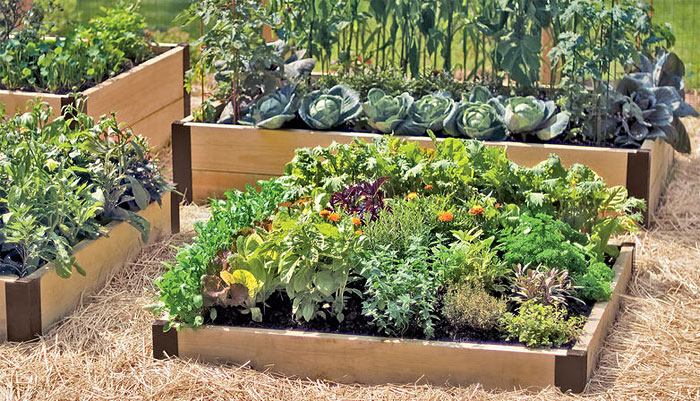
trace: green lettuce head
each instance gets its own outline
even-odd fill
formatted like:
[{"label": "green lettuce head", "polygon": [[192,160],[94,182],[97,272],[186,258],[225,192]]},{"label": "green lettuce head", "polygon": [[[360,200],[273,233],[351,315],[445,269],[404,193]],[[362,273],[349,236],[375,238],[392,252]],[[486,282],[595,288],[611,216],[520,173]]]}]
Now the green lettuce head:
[{"label": "green lettuce head", "polygon": [[485,88],[478,87],[468,96],[464,96],[462,100],[455,106],[444,122],[444,131],[446,135],[456,137],[466,137],[479,140],[496,141],[506,139],[506,129],[500,118],[498,111],[493,105],[488,102],[491,96]]},{"label": "green lettuce head", "polygon": [[501,119],[507,128],[512,134],[519,135],[525,140],[530,135],[536,135],[539,139],[544,141],[552,139],[563,133],[568,125],[570,116],[568,112],[556,113],[556,104],[552,101],[545,101],[530,97],[514,97],[506,99],[502,105],[498,102],[492,101],[491,104],[498,108]]},{"label": "green lettuce head", "polygon": [[313,129],[326,130],[334,128],[346,123],[360,115],[362,111],[359,99],[359,95],[354,91],[341,85],[337,85],[327,91],[321,90],[317,90],[309,93],[303,97],[299,111],[299,115],[306,124]]},{"label": "green lettuce head", "polygon": [[269,129],[279,129],[287,122],[293,120],[299,107],[299,99],[296,94],[296,85],[288,85],[276,91],[260,97],[251,105],[248,113],[239,123],[243,125],[252,125],[258,127]]},{"label": "green lettuce head", "polygon": [[396,128],[395,133],[398,135],[424,135],[429,130],[436,132],[442,130],[445,118],[451,113],[455,105],[454,100],[446,93],[437,93],[425,96],[413,104],[409,112],[408,118]]},{"label": "green lettuce head", "polygon": [[399,125],[405,121],[415,100],[406,91],[397,97],[387,96],[383,90],[376,88],[372,88],[368,94],[368,101],[362,104],[363,110],[368,119],[368,123],[373,129],[386,134],[392,133]]}]

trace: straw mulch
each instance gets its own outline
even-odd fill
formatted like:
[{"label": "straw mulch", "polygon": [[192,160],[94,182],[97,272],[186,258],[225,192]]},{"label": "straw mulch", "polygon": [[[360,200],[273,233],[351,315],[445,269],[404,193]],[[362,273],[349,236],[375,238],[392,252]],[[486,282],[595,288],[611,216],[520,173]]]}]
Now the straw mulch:
[{"label": "straw mulch", "polygon": [[[37,342],[0,345],[0,400],[303,400],[450,400],[462,399],[487,400],[618,399],[622,400],[655,399],[659,400],[700,399],[700,197],[700,154],[696,137],[693,157],[679,160],[656,226],[652,231],[635,235],[639,253],[637,268],[623,302],[621,315],[605,345],[600,364],[585,394],[580,396],[565,395],[553,388],[534,393],[524,392],[486,392],[478,386],[466,388],[448,388],[425,386],[389,386],[367,387],[301,380],[257,372],[244,367],[208,365],[179,360],[157,361],[151,358],[151,325],[154,317],[142,308],[153,301],[156,293],[152,281],[163,269],[162,262],[171,260],[174,254],[172,247],[188,241],[192,235],[192,222],[207,219],[206,207],[189,206],[182,209],[185,233],[172,237],[145,250],[138,259],[112,278],[104,289],[92,296],[86,296],[82,306]],[[700,133],[700,120],[689,121],[694,132]]]}]

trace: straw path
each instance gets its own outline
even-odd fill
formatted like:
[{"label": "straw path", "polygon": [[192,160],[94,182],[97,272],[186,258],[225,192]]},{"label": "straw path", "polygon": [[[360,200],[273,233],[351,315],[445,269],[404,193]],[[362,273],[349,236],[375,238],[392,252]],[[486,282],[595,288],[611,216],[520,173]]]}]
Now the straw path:
[{"label": "straw path", "polygon": [[[633,239],[639,246],[638,265],[622,305],[621,315],[606,342],[599,366],[585,393],[579,396],[564,395],[552,387],[533,394],[524,391],[506,392],[486,392],[478,386],[451,388],[424,386],[387,386],[365,387],[294,379],[255,371],[244,367],[207,365],[180,360],[158,361],[152,359],[151,332],[152,314],[142,308],[152,302],[156,293],[152,280],[163,271],[162,262],[171,260],[175,252],[172,247],[185,243],[192,238],[192,222],[206,220],[209,211],[204,207],[188,206],[182,209],[183,233],[151,246],[143,252],[136,261],[111,278],[107,286],[95,295],[85,297],[83,305],[38,341],[32,343],[0,345],[0,400],[120,400],[394,400],[614,400],[700,400],[700,242],[700,155],[696,136],[693,156],[679,160],[656,226],[651,231],[637,234]],[[692,132],[700,133],[700,120],[688,120]]]}]

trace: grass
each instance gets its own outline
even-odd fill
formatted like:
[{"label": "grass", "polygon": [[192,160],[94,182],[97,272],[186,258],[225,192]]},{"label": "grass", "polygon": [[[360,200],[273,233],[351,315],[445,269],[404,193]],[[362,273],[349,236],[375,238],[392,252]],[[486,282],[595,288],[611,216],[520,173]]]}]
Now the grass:
[{"label": "grass", "polygon": [[676,37],[676,44],[673,50],[684,60],[686,68],[686,84],[688,88],[700,89],[700,26],[697,21],[700,16],[700,1],[696,0],[654,0],[654,20],[658,22],[667,23],[671,24],[674,33]]}]

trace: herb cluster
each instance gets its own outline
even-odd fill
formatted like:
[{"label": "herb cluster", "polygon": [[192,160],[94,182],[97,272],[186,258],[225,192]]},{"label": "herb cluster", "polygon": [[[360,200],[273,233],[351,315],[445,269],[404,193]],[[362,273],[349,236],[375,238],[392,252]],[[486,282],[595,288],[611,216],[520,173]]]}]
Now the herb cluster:
[{"label": "herb cluster", "polygon": [[261,191],[229,192],[226,200],[214,202],[212,220],[198,227],[194,244],[180,249],[175,262],[157,282],[162,292],[157,312],[168,311],[170,323],[198,326],[206,322],[241,322],[256,325],[274,324],[271,316],[291,316],[293,327],[357,328],[373,334],[427,338],[513,340],[533,346],[563,345],[575,339],[585,318],[586,305],[609,298],[612,270],[605,262],[619,251],[608,243],[612,235],[635,229],[645,203],[628,197],[623,187],[608,188],[589,168],[579,165],[566,169],[555,155],[533,168],[521,168],[509,161],[502,150],[487,147],[479,142],[448,139],[428,149],[399,138],[385,138],[374,143],[334,144],[327,148],[300,149],[282,178],[260,182]]},{"label": "herb cluster", "polygon": [[99,83],[128,69],[154,55],[145,32],[145,20],[137,12],[137,4],[122,2],[112,9],[103,9],[105,15],[96,18],[84,26],[75,26],[64,30],[62,37],[50,37],[54,32],[52,26],[44,22],[44,15],[54,7],[52,1],[47,4],[39,3],[24,17],[22,29],[15,29],[0,42],[0,87],[4,89],[40,92],[63,93],[82,90]]},{"label": "herb cluster", "polygon": [[127,221],[141,232],[145,241],[148,237],[150,223],[137,213],[172,188],[163,176],[144,139],[119,126],[114,116],[104,117],[97,121],[79,111],[79,107],[68,106],[63,112],[72,117],[61,117],[51,120],[51,109],[46,104],[36,103],[29,112],[11,117],[0,124],[0,273],[26,276],[52,260],[60,277],[70,277],[74,267],[80,274],[85,272],[76,264],[71,248],[83,239],[91,239],[105,234],[104,226],[111,221]]}]

